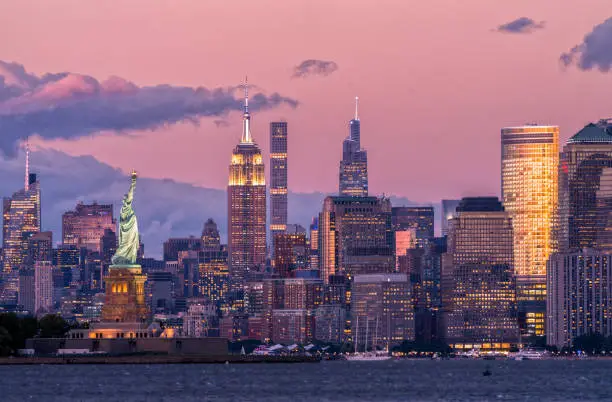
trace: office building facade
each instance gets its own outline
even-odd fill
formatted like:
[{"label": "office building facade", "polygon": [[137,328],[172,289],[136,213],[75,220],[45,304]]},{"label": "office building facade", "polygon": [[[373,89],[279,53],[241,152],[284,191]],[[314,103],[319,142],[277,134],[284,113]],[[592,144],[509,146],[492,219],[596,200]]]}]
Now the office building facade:
[{"label": "office building facade", "polygon": [[558,248],[555,233],[558,203],[558,174],[559,158],[558,145],[559,127],[553,126],[525,125],[527,126],[502,128],[501,133],[501,181],[503,205],[512,219],[514,234],[514,266],[517,279],[517,293],[519,308],[521,330],[524,335],[544,336],[546,281],[546,264],[550,254]]},{"label": "office building facade", "polygon": [[519,340],[514,273],[513,266],[513,235],[512,220],[496,197],[463,198],[457,209],[457,216],[452,220],[448,238],[447,253],[443,261],[442,274],[442,292],[446,342],[458,349],[481,348],[485,349],[508,349]]},{"label": "office building facade", "polygon": [[63,244],[86,248],[90,251],[96,252],[100,252],[101,245],[100,241],[106,230],[116,231],[116,222],[113,216],[113,204],[84,204],[79,202],[73,211],[69,211],[63,214],[62,219],[62,240]]},{"label": "office building facade", "polygon": [[271,122],[270,125],[270,238],[273,243],[276,234],[282,233],[286,230],[288,209],[287,195],[288,191],[287,182],[288,169],[287,150],[287,145],[288,127],[287,122]]},{"label": "office building facade", "polygon": [[547,283],[547,324],[546,329],[548,345],[554,345],[560,348],[572,345],[573,340],[579,336],[593,334],[600,334],[604,336],[612,336],[612,252],[587,248],[579,251],[555,253],[551,256],[548,264]]},{"label": "office building facade", "polygon": [[560,159],[559,179],[560,251],[570,250],[575,251],[586,248],[606,248],[610,246],[607,232],[610,209],[610,199],[611,185],[610,178],[612,166],[612,128],[610,120],[602,120],[597,123],[590,123],[569,139],[563,149]]},{"label": "office building facade", "polygon": [[389,349],[405,340],[414,340],[414,310],[412,305],[410,280],[406,274],[389,273],[391,274],[375,274],[355,275],[353,279],[351,299],[351,333],[357,350],[361,351],[379,348],[385,348]]},{"label": "office building facade", "polygon": [[343,270],[350,275],[373,273],[392,273],[395,267],[393,232],[391,226],[391,204],[389,199],[373,197],[327,197],[324,201],[323,209],[319,216],[318,236],[319,240],[320,276],[327,282],[330,276]]},{"label": "office building facade", "polygon": [[392,207],[392,222],[393,230],[397,231],[414,230],[416,237],[416,245],[420,248],[424,247],[429,239],[434,237],[434,208],[430,206],[401,206],[401,207]]}]

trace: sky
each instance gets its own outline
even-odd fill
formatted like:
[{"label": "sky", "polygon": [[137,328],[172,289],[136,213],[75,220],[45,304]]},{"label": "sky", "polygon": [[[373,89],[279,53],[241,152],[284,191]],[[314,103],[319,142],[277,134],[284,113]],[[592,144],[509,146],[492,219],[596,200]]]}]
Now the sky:
[{"label": "sky", "polygon": [[15,155],[14,149],[29,134],[33,146],[60,151],[75,156],[90,155],[105,164],[126,172],[136,168],[144,178],[165,178],[206,188],[225,189],[231,152],[241,136],[240,85],[246,75],[253,88],[252,134],[266,155],[269,148],[268,122],[283,119],[289,123],[289,189],[294,192],[336,192],[341,147],[354,111],[354,97],[359,95],[362,145],[368,151],[370,193],[402,196],[417,202],[437,202],[443,198],[500,194],[500,127],[531,122],[560,125],[562,143],[589,122],[611,116],[608,71],[612,62],[612,10],[610,0],[518,0],[514,1],[466,0],[294,0],[170,1],[130,0],[115,2],[92,0],[25,0],[0,3],[0,19],[0,89],[0,147],[8,159]]}]

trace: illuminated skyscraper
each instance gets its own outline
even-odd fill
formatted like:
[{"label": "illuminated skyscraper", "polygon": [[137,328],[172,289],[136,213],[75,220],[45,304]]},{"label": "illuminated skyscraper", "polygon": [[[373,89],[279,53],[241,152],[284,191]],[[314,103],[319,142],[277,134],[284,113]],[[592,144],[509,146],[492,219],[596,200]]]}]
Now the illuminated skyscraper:
[{"label": "illuminated skyscraper", "polygon": [[327,197],[324,201],[323,209],[319,216],[319,231],[320,276],[327,284],[330,276],[344,270],[349,275],[383,273],[391,273],[395,270],[394,247],[394,236],[391,226],[391,204],[388,198],[366,197],[343,197]]},{"label": "illuminated skyscraper", "polygon": [[288,130],[286,122],[271,122],[270,125],[270,225],[270,239],[274,242],[275,234],[282,233],[286,230],[287,220],[287,139]]},{"label": "illuminated skyscraper", "polygon": [[601,120],[596,124],[590,123],[568,140],[561,154],[559,180],[560,250],[565,251],[570,250],[574,251],[585,248],[606,248],[608,241],[603,238],[607,237],[608,217],[610,210],[610,175],[612,171],[612,128],[610,120]]},{"label": "illuminated skyscraper", "polygon": [[266,190],[264,164],[261,151],[251,137],[250,126],[250,114],[248,108],[248,91],[245,84],[245,98],[243,118],[243,131],[241,140],[234,150],[229,168],[228,201],[228,245],[230,259],[229,263],[230,275],[234,285],[239,285],[246,279],[250,271],[260,271],[264,269],[266,257]]},{"label": "illuminated skyscraper", "polygon": [[17,272],[23,265],[27,256],[30,235],[40,232],[41,224],[40,186],[35,174],[29,174],[29,149],[26,149],[26,167],[24,188],[15,193],[9,198],[4,198],[3,203],[3,275],[5,279],[3,297],[8,297],[8,293],[17,292],[18,284]]},{"label": "illuminated skyscraper", "polygon": [[74,245],[87,248],[89,251],[100,252],[100,240],[103,236],[106,229],[116,231],[116,222],[113,216],[113,204],[106,204],[108,205],[94,203],[89,205],[79,202],[76,206],[74,211],[69,211],[63,214],[62,219],[62,232],[63,244],[70,245]]},{"label": "illuminated skyscraper", "polygon": [[364,197],[368,195],[367,151],[361,148],[360,137],[360,121],[358,115],[358,98],[356,98],[355,113],[354,119],[349,122],[350,133],[343,143],[343,157],[340,163],[339,174],[339,196],[349,196]]},{"label": "illuminated skyscraper", "polygon": [[559,161],[558,144],[559,127],[553,126],[525,125],[527,126],[503,128],[501,132],[501,179],[503,203],[512,220],[514,235],[514,265],[517,278],[517,292],[521,330],[526,335],[544,335],[546,264],[550,254],[557,249],[554,233],[558,203],[558,165]]},{"label": "illuminated skyscraper", "polygon": [[496,197],[480,197],[478,198],[464,198],[457,209],[457,215],[452,221],[449,233],[447,255],[443,260],[442,281],[443,310],[446,324],[446,341],[460,349],[472,349],[479,345],[485,349],[510,349],[510,344],[518,341],[518,330],[516,308],[515,282],[513,268],[513,237],[512,222],[509,215]]}]

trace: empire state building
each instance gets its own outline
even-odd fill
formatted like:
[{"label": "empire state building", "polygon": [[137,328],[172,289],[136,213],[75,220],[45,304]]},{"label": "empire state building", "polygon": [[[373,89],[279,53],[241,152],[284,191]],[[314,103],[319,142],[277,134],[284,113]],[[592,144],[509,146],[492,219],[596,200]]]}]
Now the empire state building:
[{"label": "empire state building", "polygon": [[248,278],[249,271],[261,271],[265,268],[266,252],[266,190],[264,166],[261,150],[253,140],[250,131],[250,115],[248,107],[248,88],[245,84],[245,94],[243,120],[243,130],[240,143],[234,149],[229,167],[228,200],[228,243],[230,260],[229,265],[231,279],[233,284],[238,287]]}]

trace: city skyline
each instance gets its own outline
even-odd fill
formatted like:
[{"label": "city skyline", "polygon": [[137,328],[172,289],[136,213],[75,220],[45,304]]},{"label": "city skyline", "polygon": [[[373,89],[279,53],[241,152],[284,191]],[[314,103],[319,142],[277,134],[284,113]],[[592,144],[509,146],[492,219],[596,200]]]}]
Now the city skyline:
[{"label": "city skyline", "polygon": [[[264,94],[276,93],[299,102],[295,110],[288,104],[259,112],[253,123],[255,132],[265,134],[268,122],[284,118],[294,126],[289,148],[323,150],[319,163],[313,166],[307,152],[294,157],[288,187],[298,192],[333,192],[337,181],[322,174],[337,165],[340,154],[338,146],[345,134],[346,121],[337,116],[351,116],[353,97],[358,94],[363,105],[363,147],[369,151],[371,194],[396,194],[420,202],[471,195],[499,195],[496,173],[479,167],[496,165],[499,158],[495,139],[500,127],[535,121],[541,124],[559,124],[561,143],[587,123],[606,115],[603,71],[584,71],[569,62],[581,55],[569,51],[606,19],[605,1],[594,2],[579,20],[565,6],[551,11],[542,1],[501,6],[478,0],[468,5],[448,3],[438,6],[389,2],[372,12],[372,6],[359,2],[353,7],[332,6],[321,16],[316,3],[301,9],[302,16],[295,15],[295,9],[278,7],[279,20],[286,38],[273,44],[269,57],[256,57],[259,48],[250,44],[268,41],[275,31],[259,28],[256,17],[270,7],[239,2],[229,7],[211,8],[197,3],[168,14],[162,5],[147,7],[147,16],[160,21],[159,33],[145,28],[134,37],[132,27],[119,23],[126,20],[142,21],[141,7],[125,7],[117,12],[94,2],[86,6],[71,8],[69,15],[59,15],[52,9],[45,17],[59,28],[48,31],[51,48],[42,52],[39,41],[21,33],[39,22],[36,17],[17,26],[12,20],[2,21],[2,37],[23,37],[19,44],[0,41],[2,60],[20,63],[38,76],[63,71],[86,74],[101,82],[114,75],[144,87],[165,83],[176,86],[213,88],[235,86],[247,72]],[[107,129],[95,135],[73,140],[32,140],[33,144],[62,150],[73,155],[93,154],[97,159],[128,171],[124,152],[133,151],[147,141],[150,145],[134,161],[144,177],[166,177],[210,188],[224,188],[224,176],[200,172],[211,172],[238,139],[236,112],[214,117],[195,118],[200,127],[184,123],[165,125],[155,131],[125,129],[126,136]],[[78,41],[64,39],[82,30],[82,36],[106,51],[105,63],[99,63],[99,54]],[[605,60],[595,55],[578,61],[584,70],[606,68]],[[162,153],[179,151],[186,156],[163,166],[145,162],[162,158]],[[72,79],[55,86],[63,96],[81,88],[82,80]],[[321,34],[299,40],[301,30],[309,28],[308,17],[319,22]],[[376,38],[348,23],[357,20],[379,32]],[[472,154],[474,142],[489,151],[470,161],[463,156]],[[533,24],[524,29],[510,23],[522,17],[530,18]],[[238,29],[215,25],[230,14]],[[157,49],[171,49],[169,56],[154,64]],[[118,30],[111,35],[101,35],[106,24],[115,22]],[[339,26],[347,29],[328,44],[325,39]],[[33,5],[12,5],[13,12],[26,14]],[[209,27],[202,28],[191,15],[215,22]],[[407,168],[394,172],[389,165],[401,159]],[[206,158],[198,158],[201,149],[219,149]],[[465,23],[453,18],[458,11],[470,16]],[[436,154],[440,162],[432,166],[426,156]],[[207,39],[215,28],[222,41]],[[267,160],[268,147],[262,137],[263,158]],[[434,38],[430,41],[405,40],[425,36]],[[250,41],[242,41],[244,29],[250,33]],[[286,43],[300,44],[284,53]],[[524,93],[532,93],[535,100],[525,100]],[[202,48],[208,57],[194,56]],[[79,52],[66,51],[66,42]],[[439,120],[453,121],[451,129]],[[128,46],[138,39],[144,46]],[[560,57],[571,65],[564,68]],[[474,73],[474,62],[482,67]],[[174,47],[175,42],[185,43],[183,47]],[[61,52],[67,57],[50,57]],[[185,149],[184,142],[196,145]],[[128,53],[127,47],[140,49]],[[401,21],[390,13],[403,16]],[[216,61],[223,54],[223,64]]]}]

